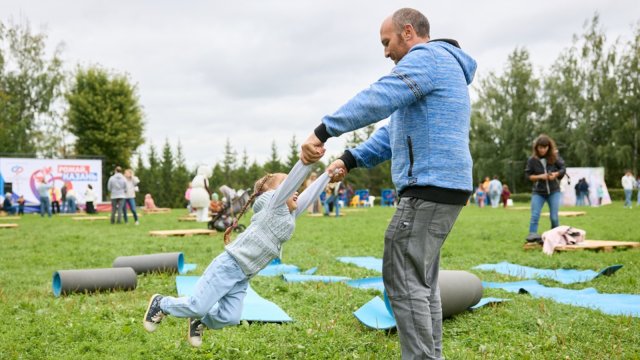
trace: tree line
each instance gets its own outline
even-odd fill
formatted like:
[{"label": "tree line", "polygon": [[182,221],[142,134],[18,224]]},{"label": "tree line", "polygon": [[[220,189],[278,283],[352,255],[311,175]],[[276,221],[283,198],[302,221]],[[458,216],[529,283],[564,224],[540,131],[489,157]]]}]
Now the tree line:
[{"label": "tree line", "polygon": [[[640,107],[640,25],[634,28],[630,40],[617,40],[610,45],[597,14],[586,22],[582,34],[574,36],[572,44],[560,53],[553,64],[539,73],[534,72],[528,49],[518,47],[510,54],[502,70],[477,78],[474,87],[477,96],[472,105],[470,146],[474,162],[474,178],[476,183],[486,176],[497,175],[516,192],[529,192],[529,186],[523,175],[524,164],[531,151],[531,143],[538,134],[545,133],[555,139],[568,167],[605,166],[606,181],[615,188],[625,168],[638,174],[638,115]],[[103,179],[105,184],[115,165],[133,168],[141,180],[139,197],[151,192],[159,206],[182,206],[184,190],[197,169],[187,167],[181,145],[173,149],[167,139],[160,152],[152,143],[147,146],[146,156],[136,155],[144,140],[145,117],[141,106],[137,87],[126,74],[92,65],[65,72],[61,58],[62,47],[58,46],[52,51],[46,52],[46,34],[32,32],[28,21],[17,24],[0,22],[0,155],[50,158],[97,157],[103,159]],[[254,181],[266,173],[287,172],[298,159],[299,143],[292,137],[286,157],[281,158],[274,140],[269,158],[261,165],[245,151],[238,153],[228,138],[224,148],[223,160],[213,164],[212,189],[224,184],[237,189],[252,188]],[[392,187],[389,162],[372,169],[354,169],[346,180],[354,189],[367,188],[376,196],[383,189]],[[355,146],[368,138],[375,130],[374,125],[349,133],[346,148]],[[316,164],[318,173],[339,154]]]},{"label": "tree line", "polygon": [[519,192],[529,191],[530,183],[524,178],[523,171],[527,157],[531,155],[533,139],[543,132],[556,140],[560,154],[568,167],[604,167],[607,185],[618,188],[625,169],[631,169],[636,175],[639,163],[638,115],[640,111],[640,24],[636,25],[631,39],[624,42],[618,38],[610,46],[597,14],[585,23],[582,35],[574,35],[571,46],[562,51],[552,65],[540,74],[534,73],[529,52],[524,48],[516,48],[509,56],[502,73],[491,73],[477,82],[478,99],[473,103],[471,125],[471,148],[474,161],[474,177],[477,182],[486,176],[497,175]]}]

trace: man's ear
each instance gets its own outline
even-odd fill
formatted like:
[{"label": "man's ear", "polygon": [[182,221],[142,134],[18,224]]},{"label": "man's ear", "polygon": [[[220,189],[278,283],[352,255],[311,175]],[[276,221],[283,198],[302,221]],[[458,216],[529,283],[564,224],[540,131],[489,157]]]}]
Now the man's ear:
[{"label": "man's ear", "polygon": [[414,35],[415,32],[411,24],[405,24],[403,28],[403,30],[402,35],[404,40],[407,41],[411,39]]}]

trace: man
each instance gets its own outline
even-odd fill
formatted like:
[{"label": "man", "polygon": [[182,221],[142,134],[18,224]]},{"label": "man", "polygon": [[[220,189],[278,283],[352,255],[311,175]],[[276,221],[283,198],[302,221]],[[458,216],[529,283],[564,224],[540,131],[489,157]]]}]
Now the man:
[{"label": "man", "polygon": [[116,166],[114,174],[109,178],[107,186],[110,193],[111,203],[111,216],[110,220],[111,224],[114,224],[116,220],[116,211],[117,213],[117,223],[120,225],[123,214],[124,207],[124,203],[126,196],[126,180],[123,174],[120,166]]},{"label": "man", "polygon": [[502,184],[499,180],[497,175],[494,175],[493,179],[490,181],[489,186],[489,195],[492,208],[498,208],[498,207],[500,203],[500,198],[502,193],[503,187],[502,189]]},{"label": "man", "polygon": [[633,190],[636,185],[636,182],[631,170],[626,170],[625,175],[621,179],[621,184],[624,190],[625,198],[624,207],[631,209],[632,207],[632,203],[631,199]]},{"label": "man", "polygon": [[358,94],[333,114],[323,118],[322,122],[302,145],[301,159],[307,163],[318,161],[325,152],[324,143],[327,139],[377,122],[390,116],[389,125],[382,126],[365,142],[347,151],[327,168],[334,181],[340,181],[350,169],[357,167],[372,167],[391,158],[392,178],[401,200],[386,232],[383,260],[383,279],[397,323],[403,358],[442,359],[442,315],[438,279],[440,249],[461,210],[472,192],[472,161],[469,150],[470,102],[467,85],[472,82],[477,63],[457,47],[457,42],[450,40],[430,41],[429,24],[425,16],[413,9],[400,9],[382,23],[380,34],[385,57],[390,58],[396,65],[391,72]]}]

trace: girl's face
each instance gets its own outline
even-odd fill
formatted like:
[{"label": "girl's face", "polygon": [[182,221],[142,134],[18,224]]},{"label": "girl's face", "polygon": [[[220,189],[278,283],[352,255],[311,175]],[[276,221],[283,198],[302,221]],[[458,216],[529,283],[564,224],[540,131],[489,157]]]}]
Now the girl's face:
[{"label": "girl's face", "polygon": [[549,148],[549,146],[547,145],[537,145],[536,148],[537,154],[538,152],[539,157],[544,157],[547,155]]},{"label": "girl's face", "polygon": [[296,210],[297,208],[298,192],[295,192],[293,195],[288,198],[286,203],[290,212],[292,212]]}]

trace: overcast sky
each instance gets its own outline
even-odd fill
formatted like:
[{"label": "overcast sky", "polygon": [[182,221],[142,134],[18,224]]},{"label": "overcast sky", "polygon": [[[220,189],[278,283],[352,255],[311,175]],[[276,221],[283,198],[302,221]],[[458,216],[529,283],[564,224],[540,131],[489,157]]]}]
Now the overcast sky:
[{"label": "overcast sky", "polygon": [[[50,48],[64,43],[63,58],[67,69],[98,64],[119,73],[126,73],[137,88],[145,115],[147,144],[140,149],[144,154],[149,143],[161,148],[167,138],[174,147],[180,140],[189,166],[221,161],[227,137],[239,155],[246,149],[251,160],[266,161],[274,139],[282,161],[287,157],[292,136],[302,142],[325,114],[331,113],[359,91],[392,69],[394,63],[384,58],[378,30],[383,19],[399,7],[413,7],[423,12],[431,22],[431,38],[454,38],[479,63],[477,77],[500,70],[515,47],[527,47],[536,70],[547,68],[562,50],[570,45],[573,34],[582,34],[584,22],[598,12],[609,39],[630,39],[633,27],[640,19],[640,0],[610,1],[606,0],[472,1],[292,0],[220,1],[116,0],[100,1],[0,0],[0,21],[28,19],[33,30],[46,32]],[[328,155],[339,155],[345,146],[344,136],[327,142]]]}]

